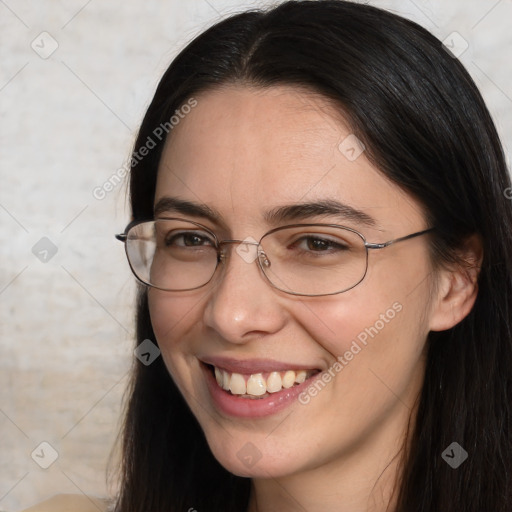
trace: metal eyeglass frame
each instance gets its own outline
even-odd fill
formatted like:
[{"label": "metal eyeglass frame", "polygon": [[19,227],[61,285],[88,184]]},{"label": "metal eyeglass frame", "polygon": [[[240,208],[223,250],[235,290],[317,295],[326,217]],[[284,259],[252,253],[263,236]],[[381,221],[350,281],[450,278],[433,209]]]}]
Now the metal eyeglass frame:
[{"label": "metal eyeglass frame", "polygon": [[[311,297],[335,295],[351,290],[363,281],[368,271],[368,250],[376,250],[383,249],[399,242],[405,241],[428,233],[434,231],[435,227],[430,228],[381,243],[373,243],[367,242],[363,234],[356,230],[342,225],[322,223],[303,223],[287,225],[274,228],[264,234],[258,242],[252,241],[233,239],[219,240],[215,233],[205,226],[197,222],[181,218],[172,217],[168,218],[164,218],[133,221],[126,226],[124,233],[115,235],[115,238],[125,244],[125,251],[130,268],[132,272],[138,281],[145,285],[165,291],[175,292],[196,290],[205,286],[210,283],[214,276],[220,263],[225,261],[226,255],[222,249],[222,245],[231,244],[244,244],[258,247],[257,257],[255,258],[258,262],[261,272],[272,287],[290,295]],[[321,294],[308,294],[289,291],[281,288],[272,282],[265,272],[264,266],[269,266],[261,261],[267,261],[266,255],[261,245],[262,240],[267,236],[278,231],[289,228],[300,227],[314,227],[316,226],[339,228],[349,231],[357,235],[362,239],[366,252],[365,270],[360,280],[353,285],[340,291]],[[217,257],[217,263],[209,280],[201,285],[191,288],[176,290],[171,290],[159,287],[144,281],[138,276],[133,267],[129,257],[126,243],[128,239],[128,234],[130,230],[140,224],[159,221],[157,220],[175,220],[189,223],[198,227],[210,234],[216,243]]]}]

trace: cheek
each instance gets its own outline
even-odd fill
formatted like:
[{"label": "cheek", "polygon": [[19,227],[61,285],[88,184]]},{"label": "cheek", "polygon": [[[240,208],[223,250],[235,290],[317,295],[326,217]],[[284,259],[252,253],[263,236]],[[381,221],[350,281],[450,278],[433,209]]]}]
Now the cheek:
[{"label": "cheek", "polygon": [[[385,387],[381,380],[387,383],[390,388],[405,389],[421,359],[428,331],[427,313],[425,309],[429,294],[428,282],[415,269],[415,278],[395,280],[379,278],[375,269],[373,280],[370,274],[367,281],[350,291],[321,301],[313,301],[297,306],[294,317],[304,331],[329,354],[329,367],[332,378],[325,376],[329,381],[334,380],[335,384],[331,391],[338,393],[342,388],[344,397],[348,400],[352,397],[360,411],[361,405],[361,391],[377,400]],[[412,283],[416,289],[411,293]]]},{"label": "cheek", "polygon": [[332,356],[336,358],[351,350],[357,351],[357,346],[353,347],[355,342],[364,348],[370,340],[383,337],[384,333],[391,333],[400,322],[400,318],[403,314],[404,307],[401,301],[397,300],[397,295],[376,292],[368,295],[362,286],[360,290],[355,289],[343,295],[335,296],[325,300],[307,303],[298,308],[294,315],[295,319],[308,334]]},{"label": "cheek", "polygon": [[153,288],[148,291],[148,302],[151,321],[153,329],[165,362],[168,367],[173,366],[171,358],[180,353],[185,353],[187,348],[191,349],[190,343],[186,343],[186,335],[198,322],[204,302],[204,291],[202,295],[180,293],[179,297],[172,293],[159,290]]},{"label": "cheek", "polygon": [[345,302],[317,304],[311,307],[306,315],[302,314],[302,327],[329,355],[330,360],[327,371],[322,375],[325,384],[312,385],[300,396],[300,402],[315,414],[308,414],[308,427],[316,431],[319,427],[315,420],[322,417],[326,430],[343,433],[346,442],[354,442],[355,438],[374,428],[400,406],[402,401],[412,407],[416,391],[421,384],[422,357],[426,336],[419,326],[417,320],[419,309],[418,305],[396,299],[396,295],[390,297],[378,295],[371,300],[354,296]]}]

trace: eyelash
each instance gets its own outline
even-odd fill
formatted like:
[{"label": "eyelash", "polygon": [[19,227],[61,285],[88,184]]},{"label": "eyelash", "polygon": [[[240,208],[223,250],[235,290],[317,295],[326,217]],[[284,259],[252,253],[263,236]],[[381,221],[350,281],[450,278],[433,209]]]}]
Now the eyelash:
[{"label": "eyelash", "polygon": [[[167,234],[164,239],[165,246],[169,247],[179,238],[185,239],[185,237],[196,237],[210,242],[210,247],[215,245],[211,239],[207,236],[203,234],[192,231],[190,232],[184,231],[186,232],[171,233]],[[196,245],[188,246],[185,244],[181,245],[183,247],[204,247],[204,245]]]},{"label": "eyelash", "polygon": [[304,250],[300,248],[301,252],[307,252],[311,254],[318,253],[325,253],[324,254],[333,252],[338,251],[348,250],[349,248],[346,244],[340,243],[325,237],[319,236],[319,234],[312,234],[308,235],[304,235],[294,241],[292,245],[299,245],[300,242],[319,241],[324,244],[328,246],[328,250],[321,250],[317,251],[314,249]]}]

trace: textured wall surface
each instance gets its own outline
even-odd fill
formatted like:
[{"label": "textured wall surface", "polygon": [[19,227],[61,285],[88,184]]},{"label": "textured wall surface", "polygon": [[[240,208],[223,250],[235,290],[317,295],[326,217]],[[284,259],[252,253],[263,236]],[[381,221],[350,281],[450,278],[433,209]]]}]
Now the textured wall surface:
[{"label": "textured wall surface", "polygon": [[[134,283],[125,261],[123,247],[112,235],[123,230],[128,218],[125,199],[126,187],[122,184],[102,193],[97,190],[125,163],[139,123],[160,75],[183,44],[217,18],[249,6],[260,6],[273,3],[214,0],[152,0],[124,2],[120,0],[48,0],[36,2],[25,0],[0,0],[0,352],[0,510],[15,511],[59,492],[106,495],[105,468],[118,426],[122,395],[132,360]],[[415,20],[453,46],[483,92],[506,146],[512,144],[512,73],[508,58],[512,49],[512,2],[508,0],[392,0],[371,2]]]}]

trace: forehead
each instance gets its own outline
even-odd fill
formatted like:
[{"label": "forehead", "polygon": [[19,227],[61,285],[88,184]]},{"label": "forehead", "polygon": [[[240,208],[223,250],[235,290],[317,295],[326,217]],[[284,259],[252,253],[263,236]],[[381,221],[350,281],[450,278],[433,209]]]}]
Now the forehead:
[{"label": "forehead", "polygon": [[357,159],[347,158],[346,149],[356,141],[348,122],[334,103],[315,93],[294,87],[280,86],[265,89],[239,85],[231,85],[195,96],[198,103],[174,128],[168,137],[160,163],[157,182],[156,201],[168,195],[208,205],[233,222],[255,222],[263,217],[265,211],[284,204],[333,199],[358,208],[367,210],[370,215],[395,224],[400,220],[396,210],[407,208],[418,211],[418,206],[395,185],[385,178],[366,158],[364,152]]}]

